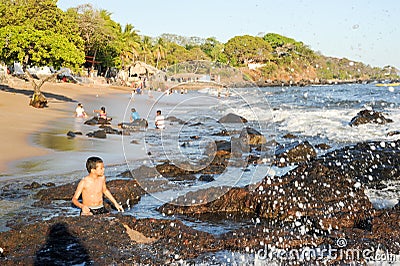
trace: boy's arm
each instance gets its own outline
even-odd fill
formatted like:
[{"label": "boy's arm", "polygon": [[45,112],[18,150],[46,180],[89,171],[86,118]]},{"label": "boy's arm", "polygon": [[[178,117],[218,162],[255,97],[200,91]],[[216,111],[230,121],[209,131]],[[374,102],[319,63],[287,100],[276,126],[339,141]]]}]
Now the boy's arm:
[{"label": "boy's arm", "polygon": [[124,210],[121,205],[117,202],[111,193],[107,188],[106,185],[105,180],[104,178],[103,189],[103,193],[114,205],[118,211],[124,212]]},{"label": "boy's arm", "polygon": [[90,215],[91,213],[89,208],[83,204],[79,202],[79,198],[82,193],[84,185],[84,181],[82,180],[81,180],[78,185],[74,195],[72,199],[72,203],[76,206],[78,207],[82,210],[82,214],[86,215]]}]

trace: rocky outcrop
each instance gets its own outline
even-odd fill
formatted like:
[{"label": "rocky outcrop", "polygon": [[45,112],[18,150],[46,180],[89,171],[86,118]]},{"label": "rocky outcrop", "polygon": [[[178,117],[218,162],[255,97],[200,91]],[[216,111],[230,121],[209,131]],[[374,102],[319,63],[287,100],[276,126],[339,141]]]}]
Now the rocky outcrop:
[{"label": "rocky outcrop", "polygon": [[[368,219],[371,215],[372,205],[359,184],[348,178],[335,168],[331,169],[318,162],[307,165],[302,165],[282,177],[266,177],[261,184],[255,187],[237,188],[214,188],[190,193],[160,207],[159,211],[169,215],[177,213],[192,216],[214,213],[239,213],[267,219],[276,223],[301,220],[306,218],[312,223],[313,227],[323,231],[332,228],[353,227],[356,221]],[[223,195],[217,199],[210,202],[206,200],[217,194]],[[186,206],[188,202],[204,202],[204,204]]]},{"label": "rocky outcrop", "polygon": [[100,118],[95,116],[96,117],[92,117],[92,118],[85,121],[84,124],[89,125],[96,125],[111,124],[111,118],[109,119]]},{"label": "rocky outcrop", "polygon": [[148,126],[148,121],[145,119],[138,119],[128,123],[122,122],[118,124],[118,128],[120,128],[124,130],[125,131],[138,131],[146,129]]},{"label": "rocky outcrop", "polygon": [[[0,258],[0,265],[114,265],[180,265],[183,261],[190,265],[206,264],[221,265],[223,261],[210,262],[210,258],[218,251],[239,251],[243,256],[256,253],[260,261],[268,265],[268,252],[274,252],[273,248],[286,251],[297,249],[301,256],[301,251],[323,246],[330,247],[336,251],[331,255],[336,255],[349,250],[357,250],[361,252],[367,248],[374,251],[369,255],[373,256],[379,247],[389,254],[400,254],[400,248],[397,244],[400,240],[400,230],[398,224],[400,214],[398,210],[375,211],[371,221],[369,230],[358,227],[343,227],[339,229],[332,228],[329,232],[305,231],[306,222],[279,224],[257,222],[249,226],[239,226],[240,228],[222,234],[216,235],[192,229],[178,220],[138,219],[128,215],[103,215],[79,217],[58,217],[30,224],[17,224],[10,231],[0,232],[0,240],[2,251]],[[325,256],[324,265],[336,265],[356,261],[366,263],[363,257],[352,259],[337,256]],[[345,246],[338,246],[338,240],[347,241]],[[298,263],[300,259],[295,257],[292,261]],[[245,264],[252,261],[240,261]]]},{"label": "rocky outcrop", "polygon": [[288,144],[280,145],[276,148],[275,155],[276,158],[274,164],[278,166],[282,167],[286,166],[290,164],[310,161],[316,158],[317,154],[313,146],[307,141],[302,142],[296,141]]},{"label": "rocky outcrop", "polygon": [[107,138],[106,131],[104,130],[98,130],[96,131],[87,133],[86,135],[89,137],[104,139]]},{"label": "rocky outcrop", "polygon": [[322,156],[319,160],[325,165],[329,167],[336,166],[345,174],[350,178],[358,181],[369,187],[381,188],[386,186],[386,181],[391,180],[400,180],[400,159],[399,155],[400,149],[400,140],[394,141],[380,141],[359,143],[355,145],[342,148],[328,153]]},{"label": "rocky outcrop", "polygon": [[380,124],[384,124],[393,122],[393,120],[386,118],[383,114],[383,113],[371,110],[361,110],[356,116],[352,118],[349,124],[351,126],[357,126],[363,124],[371,123]]},{"label": "rocky outcrop", "polygon": [[[141,196],[147,193],[144,191],[136,180],[113,180],[107,182],[107,186],[111,193],[117,201],[121,203],[124,208],[129,208],[135,204],[139,202]],[[34,204],[37,206],[46,207],[50,202],[60,200],[70,202],[78,184],[78,180],[77,182],[67,184],[48,188],[40,190],[34,197],[39,200]],[[109,204],[108,201],[105,201],[105,206],[109,209],[113,208],[112,204]]]},{"label": "rocky outcrop", "polygon": [[250,127],[247,127],[242,130],[239,137],[242,142],[247,145],[261,145],[266,143],[266,138],[258,131]]},{"label": "rocky outcrop", "polygon": [[115,264],[122,265],[136,265],[140,263],[147,265],[169,265],[183,258],[193,258],[204,252],[215,251],[217,243],[214,237],[210,234],[192,229],[181,222],[176,220],[162,220],[148,219],[138,220],[129,216],[120,216],[101,215],[97,216],[75,217],[60,217],[28,225],[20,225],[9,231],[0,233],[0,243],[3,250],[3,255],[0,259],[1,265],[111,265]]}]

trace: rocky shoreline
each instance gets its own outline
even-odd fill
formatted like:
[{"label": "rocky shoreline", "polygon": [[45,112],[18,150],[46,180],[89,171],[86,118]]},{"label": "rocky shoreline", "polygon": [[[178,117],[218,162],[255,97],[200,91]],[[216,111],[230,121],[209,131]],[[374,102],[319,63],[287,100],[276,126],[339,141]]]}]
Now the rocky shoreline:
[{"label": "rocky shoreline", "polygon": [[[76,183],[59,185],[34,183],[23,186],[5,186],[1,188],[0,197],[5,198],[23,198],[30,195],[35,199],[32,207],[47,209],[58,214],[45,221],[39,213],[22,217],[10,220],[7,225],[11,229],[0,233],[1,252],[0,263],[4,265],[42,265],[50,263],[60,265],[90,264],[99,265],[125,264],[134,265],[178,265],[184,262],[195,264],[202,262],[213,263],[213,253],[226,251],[247,254],[255,254],[255,258],[262,260],[268,259],[259,253],[271,252],[276,255],[283,251],[313,249],[323,250],[334,249],[337,254],[319,253],[307,261],[334,264],[353,262],[364,264],[380,252],[394,256],[400,254],[400,203],[389,209],[376,209],[365,193],[365,188],[383,189],[387,187],[387,181],[399,181],[400,165],[400,140],[359,143],[329,152],[321,156],[316,156],[313,146],[304,142],[296,142],[291,146],[282,146],[273,164],[283,166],[290,164],[297,167],[282,176],[267,176],[259,183],[242,187],[216,187],[191,192],[157,208],[167,218],[163,219],[137,219],[129,215],[113,214],[88,217],[71,216],[59,210],[60,206],[69,207]],[[159,190],[160,182],[193,178],[194,174],[216,176],[224,171],[229,161],[243,152],[250,152],[247,164],[259,164],[263,162],[258,151],[263,150],[266,140],[255,129],[245,128],[240,133],[238,139],[232,138],[232,142],[217,142],[214,160],[205,168],[200,171],[184,170],[169,162],[162,163],[153,168],[143,167],[121,173],[119,179],[109,181],[107,185],[115,198],[127,208],[138,203],[143,195]],[[177,218],[188,217],[206,221],[211,218],[235,222],[236,218],[250,220],[251,224],[220,234],[216,234],[195,230]],[[343,256],[348,251],[370,251],[367,257],[360,253],[358,257]],[[301,264],[301,258],[273,257],[276,261],[289,260],[295,264]],[[156,183],[149,178],[160,173],[165,179]],[[186,204],[190,201],[205,204]],[[213,195],[221,195],[212,201]],[[369,121],[373,124],[375,115]]]}]

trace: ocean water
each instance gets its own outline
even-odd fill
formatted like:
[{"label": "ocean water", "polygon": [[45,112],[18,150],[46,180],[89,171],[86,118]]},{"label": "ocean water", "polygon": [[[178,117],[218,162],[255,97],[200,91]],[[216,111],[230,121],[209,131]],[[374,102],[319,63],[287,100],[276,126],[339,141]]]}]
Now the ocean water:
[{"label": "ocean water", "polygon": [[[215,148],[215,140],[229,140],[228,136],[219,136],[215,134],[225,130],[237,135],[244,126],[249,126],[261,132],[267,139],[268,149],[260,154],[264,163],[257,165],[249,165],[242,159],[233,160],[225,171],[212,182],[190,181],[167,181],[167,185],[143,197],[139,203],[124,213],[139,218],[149,217],[162,219],[177,218],[196,229],[214,233],[223,233],[255,222],[250,219],[201,221],[184,217],[167,217],[155,210],[162,204],[189,192],[213,186],[243,186],[256,183],[268,175],[284,175],[291,167],[281,168],[270,166],[276,143],[287,143],[291,141],[308,141],[313,145],[324,143],[332,146],[331,150],[362,141],[393,140],[399,136],[387,136],[387,132],[400,130],[400,87],[377,87],[373,84],[343,84],[339,85],[299,87],[229,88],[229,96],[224,92],[218,98],[216,91],[208,88],[183,94],[176,93],[171,95],[156,93],[150,97],[146,95],[135,95],[136,102],[127,94],[120,94],[105,98],[87,99],[87,110],[105,105],[113,117],[113,126],[122,121],[128,121],[130,105],[136,106],[141,116],[149,121],[149,128],[129,135],[108,135],[106,140],[93,139],[82,136],[71,139],[65,136],[69,130],[87,133],[97,129],[92,126],[84,125],[82,120],[70,117],[51,123],[48,128],[32,136],[32,142],[36,145],[52,150],[51,155],[27,159],[13,163],[13,171],[0,177],[1,187],[8,184],[21,185],[36,181],[40,183],[51,182],[62,184],[77,180],[85,176],[84,163],[89,155],[97,155],[103,158],[106,164],[106,175],[109,180],[119,178],[119,174],[126,170],[133,170],[143,165],[154,166],[167,160],[182,168],[201,170],[211,161],[212,157],[206,155],[206,150]],[[400,184],[392,181],[386,190],[370,190],[366,191],[372,202],[378,208],[385,208],[395,205],[400,197]],[[31,195],[25,195],[27,199],[4,198],[0,199],[0,229],[6,230],[5,222],[23,207],[28,208],[33,201]],[[368,124],[350,128],[349,122],[362,109],[371,109],[382,112],[395,122],[384,125]],[[180,119],[186,123],[167,122],[166,129],[161,131],[154,128],[154,114],[159,108],[167,118],[173,116]],[[245,124],[226,124],[218,123],[219,119],[229,113],[234,113],[245,117],[249,122]],[[41,212],[44,219],[49,219],[56,213],[44,210],[32,210]],[[79,210],[64,207],[63,214],[77,215]],[[220,260],[227,260],[228,253],[216,253]],[[283,138],[288,133],[297,136],[294,140]],[[235,254],[238,258],[243,259],[244,254]],[[153,180],[161,180],[161,176],[155,176]],[[317,150],[319,155],[328,151]]]}]

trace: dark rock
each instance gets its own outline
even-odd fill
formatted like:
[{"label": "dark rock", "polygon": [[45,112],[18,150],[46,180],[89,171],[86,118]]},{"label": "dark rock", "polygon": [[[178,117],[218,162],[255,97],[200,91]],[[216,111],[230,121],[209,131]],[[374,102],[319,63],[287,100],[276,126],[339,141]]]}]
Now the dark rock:
[{"label": "dark rock", "polygon": [[24,188],[25,189],[36,189],[42,187],[42,185],[37,182],[33,182],[29,185],[24,185],[23,189]]},{"label": "dark rock", "polygon": [[248,121],[244,117],[231,113],[229,113],[218,120],[219,123],[247,123]]},{"label": "dark rock", "polygon": [[398,200],[398,203],[392,208],[395,210],[400,211],[400,200]]},{"label": "dark rock", "polygon": [[84,124],[89,125],[108,124],[111,124],[111,117],[110,119],[106,119],[97,117],[93,117],[90,119],[85,121]]},{"label": "dark rock", "polygon": [[215,141],[216,146],[216,150],[219,151],[225,151],[230,153],[232,148],[231,146],[232,146],[231,142],[224,140],[219,140]]},{"label": "dark rock", "polygon": [[362,124],[373,123],[380,124],[384,124],[393,122],[393,120],[384,117],[383,113],[371,110],[362,110],[354,117],[352,119],[349,124],[351,126],[357,126]]},{"label": "dark rock", "polygon": [[82,132],[76,131],[77,132],[69,131],[68,130],[67,136],[73,138],[77,136],[75,135],[83,135]]},{"label": "dark rock", "polygon": [[125,177],[129,177],[138,179],[145,178],[153,178],[159,175],[160,174],[157,170],[157,169],[153,167],[150,167],[143,165],[138,168],[131,171],[128,170],[120,174],[120,176]]},{"label": "dark rock", "polygon": [[287,134],[286,133],[283,137],[283,138],[288,139],[294,139],[298,137],[290,133]]},{"label": "dark rock", "polygon": [[286,166],[289,164],[302,162],[306,162],[316,158],[317,154],[313,146],[307,141],[301,142],[296,141],[291,143],[283,145],[278,146],[275,154],[276,158],[275,163],[276,165],[281,167]]},{"label": "dark rock", "polygon": [[231,134],[231,133],[224,129],[225,130],[220,131],[220,132],[212,134],[215,136],[230,136]]},{"label": "dark rock", "polygon": [[155,167],[159,174],[160,174],[165,177],[176,177],[174,178],[181,177],[186,177],[190,179],[194,179],[192,175],[196,172],[192,171],[189,171],[181,167],[179,167],[169,162],[164,162],[166,163],[160,164]]},{"label": "dark rock", "polygon": [[400,131],[391,131],[387,133],[387,136],[392,136],[400,134]]},{"label": "dark rock", "polygon": [[168,116],[165,120],[169,121],[169,122],[181,124],[185,124],[186,122],[174,116]]},{"label": "dark rock", "polygon": [[210,182],[215,181],[214,177],[212,175],[206,174],[204,174],[199,177],[199,181],[208,182]]},{"label": "dark rock", "polygon": [[323,143],[321,143],[316,145],[315,144],[315,148],[322,150],[327,150],[331,148],[331,146],[327,144]]},{"label": "dark rock", "polygon": [[[362,187],[358,186],[355,181],[350,180],[337,169],[324,166],[320,163],[315,162],[309,165],[302,165],[282,177],[266,177],[261,184],[253,187],[239,188],[213,188],[189,193],[175,200],[160,207],[159,211],[166,214],[184,214],[189,216],[214,213],[240,213],[262,218],[277,222],[286,222],[295,221],[303,216],[313,220],[320,230],[326,230],[330,228],[351,228],[355,226],[355,221],[365,220],[372,215],[372,206]],[[188,202],[202,202],[205,204],[186,206]],[[215,200],[214,195],[220,195]]]},{"label": "dark rock", "polygon": [[105,139],[107,137],[106,134],[105,130],[98,130],[94,132],[90,132],[86,134],[88,135],[86,136],[91,137]]},{"label": "dark rock", "polygon": [[124,130],[125,131],[138,131],[146,129],[148,126],[148,121],[145,119],[138,119],[128,123],[123,122],[118,124],[118,127]]},{"label": "dark rock", "polygon": [[69,137],[74,138],[76,135],[74,132],[70,131],[67,133],[68,138]]},{"label": "dark rock", "polygon": [[122,131],[120,131],[116,129],[115,129],[110,126],[101,125],[99,128],[105,131],[106,134],[111,134],[122,135]]},{"label": "dark rock", "polygon": [[203,125],[203,123],[199,122],[198,122],[194,124],[190,124],[189,127],[193,127]]},{"label": "dark rock", "polygon": [[254,129],[249,127],[245,127],[241,132],[239,137],[244,144],[249,145],[261,145],[266,143],[266,138],[258,131]]},{"label": "dark rock", "polygon": [[390,180],[400,180],[400,157],[398,156],[400,149],[400,140],[394,141],[381,141],[360,143],[327,153],[319,158],[322,163],[328,167],[336,165],[340,168],[341,171],[354,180],[359,181],[369,187],[379,187],[387,181]]}]

